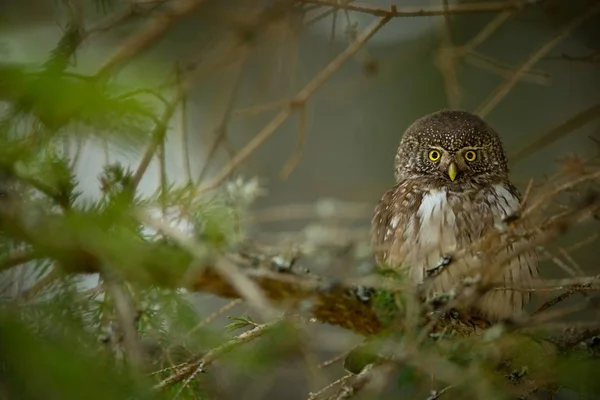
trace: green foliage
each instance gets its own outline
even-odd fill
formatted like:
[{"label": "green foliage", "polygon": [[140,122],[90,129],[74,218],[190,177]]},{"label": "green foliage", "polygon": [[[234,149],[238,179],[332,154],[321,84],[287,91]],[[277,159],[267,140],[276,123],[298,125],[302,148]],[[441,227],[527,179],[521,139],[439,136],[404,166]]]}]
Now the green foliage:
[{"label": "green foliage", "polygon": [[108,399],[159,398],[149,390],[140,392],[138,383],[125,368],[117,367],[89,347],[77,340],[71,335],[55,335],[42,337],[35,335],[14,315],[2,311],[0,315],[0,334],[3,339],[0,343],[1,362],[3,367],[2,386],[7,390],[9,398],[28,400],[33,399],[54,399],[59,400],[80,399],[84,393],[86,398],[102,400]]},{"label": "green foliage", "polygon": [[244,328],[251,326],[256,326],[256,324],[252,321],[251,317],[233,317],[232,316],[228,317],[230,320],[235,321],[225,326],[228,330],[232,331]]},{"label": "green foliage", "polygon": [[154,107],[151,102],[136,99],[135,92],[129,93],[123,88],[91,76],[86,76],[65,72],[54,63],[48,63],[42,68],[23,64],[0,64],[0,100],[5,102],[11,107],[3,120],[0,141],[7,141],[6,135],[21,137],[14,129],[16,120],[24,121],[38,132],[40,140],[48,140],[59,132],[85,137],[94,136],[112,141],[120,147],[126,149],[137,148],[146,140],[156,120]]}]

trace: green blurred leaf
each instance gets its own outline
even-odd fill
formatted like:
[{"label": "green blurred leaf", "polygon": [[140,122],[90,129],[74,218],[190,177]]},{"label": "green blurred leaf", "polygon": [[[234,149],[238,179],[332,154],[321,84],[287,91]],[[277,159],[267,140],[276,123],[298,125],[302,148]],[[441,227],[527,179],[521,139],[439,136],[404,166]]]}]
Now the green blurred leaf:
[{"label": "green blurred leaf", "polygon": [[154,399],[159,397],[148,384],[142,385],[139,377],[135,379],[123,368],[118,368],[88,346],[74,340],[71,335],[36,336],[20,322],[16,316],[4,312],[0,314],[0,358],[3,368],[2,385],[8,393],[9,398],[24,400],[71,400],[79,400],[83,398],[94,400],[119,399]]}]

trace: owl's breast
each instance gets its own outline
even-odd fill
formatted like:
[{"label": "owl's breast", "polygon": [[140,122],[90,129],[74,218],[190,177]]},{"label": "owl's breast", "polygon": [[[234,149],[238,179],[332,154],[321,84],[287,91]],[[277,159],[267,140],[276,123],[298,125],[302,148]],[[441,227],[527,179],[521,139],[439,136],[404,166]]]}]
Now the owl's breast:
[{"label": "owl's breast", "polygon": [[[476,240],[498,225],[506,216],[518,210],[519,204],[518,198],[500,184],[490,188],[471,192],[453,192],[442,189],[435,189],[424,192],[417,211],[410,219],[404,235],[405,251],[406,256],[403,265],[410,266],[410,273],[412,280],[416,283],[422,282],[428,269],[438,266],[444,257],[450,256],[459,250],[467,248]],[[470,260],[465,258],[461,262],[462,266],[452,268],[454,274],[464,274],[473,261],[474,254]],[[442,279],[453,281],[459,277],[448,276]]]}]

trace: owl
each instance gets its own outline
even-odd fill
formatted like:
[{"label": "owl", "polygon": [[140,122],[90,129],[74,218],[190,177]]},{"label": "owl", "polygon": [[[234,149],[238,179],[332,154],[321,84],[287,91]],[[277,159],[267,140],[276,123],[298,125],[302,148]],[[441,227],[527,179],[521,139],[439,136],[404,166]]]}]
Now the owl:
[{"label": "owl", "polygon": [[[501,280],[508,288],[512,283],[525,284],[538,276],[537,255],[534,250],[525,249],[529,240],[525,234],[497,240],[493,255],[473,247],[475,241],[504,226],[507,218],[518,215],[521,205],[519,192],[509,180],[507,160],[498,134],[477,116],[464,111],[442,110],[421,118],[408,127],[402,138],[395,157],[395,185],[383,195],[374,212],[371,234],[376,260],[404,271],[416,286],[427,280],[426,296],[452,292],[464,278],[475,276],[478,267],[522,248],[520,254],[501,269],[494,281]],[[472,315],[494,322],[512,317],[521,312],[530,299],[530,293],[516,290],[490,290],[467,311]],[[432,275],[436,267],[439,273]],[[455,254],[462,255],[453,260]]]}]

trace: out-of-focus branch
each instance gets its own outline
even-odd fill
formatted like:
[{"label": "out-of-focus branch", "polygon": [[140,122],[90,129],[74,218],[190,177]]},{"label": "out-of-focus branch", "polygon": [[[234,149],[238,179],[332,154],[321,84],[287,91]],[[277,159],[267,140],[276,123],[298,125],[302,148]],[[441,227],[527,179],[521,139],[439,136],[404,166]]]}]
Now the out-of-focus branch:
[{"label": "out-of-focus branch", "polygon": [[[436,63],[442,74],[444,79],[445,89],[448,106],[453,109],[460,108],[462,94],[457,72],[457,59],[456,54],[453,50],[454,46],[452,36],[450,21],[450,17],[447,12],[444,16],[444,24],[440,27],[441,42],[440,47],[437,52]],[[443,1],[444,10],[447,11],[449,7],[447,0]]]},{"label": "out-of-focus branch", "polygon": [[276,131],[292,114],[296,108],[303,106],[311,95],[319,88],[349,59],[380,29],[391,19],[386,16],[368,28],[344,51],[340,54],[318,74],[291,100],[286,107],[282,110],[230,161],[217,175],[208,185],[199,189],[199,194],[218,187],[234,171],[258,148],[269,138],[273,135]]},{"label": "out-of-focus branch", "polygon": [[437,16],[451,14],[494,12],[518,9],[524,6],[524,2],[518,1],[495,2],[483,3],[470,3],[451,5],[447,7],[441,6],[419,7],[397,7],[393,4],[388,10],[380,8],[352,3],[352,4],[326,0],[298,0],[302,3],[307,4],[313,4],[331,7],[335,9],[360,12],[377,16],[390,18],[405,17],[432,16]]},{"label": "out-of-focus branch", "polygon": [[33,251],[20,249],[11,252],[7,255],[6,259],[0,262],[0,273],[4,271],[20,265],[25,264],[36,259],[38,257]]},{"label": "out-of-focus branch", "polygon": [[165,32],[172,27],[183,17],[191,12],[204,3],[204,0],[181,0],[172,3],[171,7],[166,10],[161,12],[154,16],[145,29],[130,36],[121,47],[100,69],[97,74],[99,76],[105,76],[121,67],[130,60],[137,54],[146,49],[162,37]]},{"label": "out-of-focus branch", "polygon": [[599,103],[576,114],[558,126],[542,134],[535,140],[518,151],[511,158],[511,163],[517,163],[535,153],[541,149],[550,145],[556,141],[576,131],[590,122],[595,119],[600,118],[600,103]]},{"label": "out-of-focus branch", "polygon": [[134,304],[130,295],[124,285],[120,282],[112,271],[104,270],[102,274],[104,283],[107,292],[113,300],[116,313],[118,317],[120,330],[123,332],[123,343],[128,356],[128,361],[132,367],[139,370],[142,366],[143,358],[136,325],[136,321],[137,317]]},{"label": "out-of-focus branch", "polygon": [[466,51],[469,51],[473,50],[481,44],[506,22],[513,14],[515,12],[511,10],[512,11],[505,11],[498,14],[487,24],[485,25],[483,29],[472,38],[467,44],[461,47]]},{"label": "out-of-focus branch", "polygon": [[502,99],[506,96],[519,80],[524,71],[529,70],[539,61],[555,47],[569,36],[571,32],[600,11],[600,3],[596,2],[582,14],[574,18],[568,23],[550,40],[538,49],[522,64],[511,74],[509,78],[494,91],[478,108],[476,112],[479,116],[484,117],[491,112]]},{"label": "out-of-focus branch", "polygon": [[168,104],[161,117],[154,129],[150,143],[138,167],[133,176],[132,181],[134,188],[138,186],[146,171],[159,148],[163,142],[171,119],[176,110],[178,105],[183,98],[183,94],[180,94],[177,98],[173,100]]},{"label": "out-of-focus branch", "polygon": [[[471,50],[465,53],[463,56],[466,62],[474,66],[491,72],[506,78],[514,71],[514,67],[495,60],[480,53]],[[521,81],[528,82],[544,85],[550,85],[550,74],[537,70],[527,70],[522,72],[520,77]]]},{"label": "out-of-focus branch", "polygon": [[204,372],[205,368],[214,362],[220,356],[243,344],[253,340],[263,335],[269,330],[273,328],[280,321],[276,321],[271,323],[259,325],[245,332],[226,342],[220,346],[209,351],[199,359],[188,362],[178,368],[176,372],[153,387],[157,390],[163,390],[178,382],[184,381],[188,383],[190,378],[194,377],[199,372]]}]

